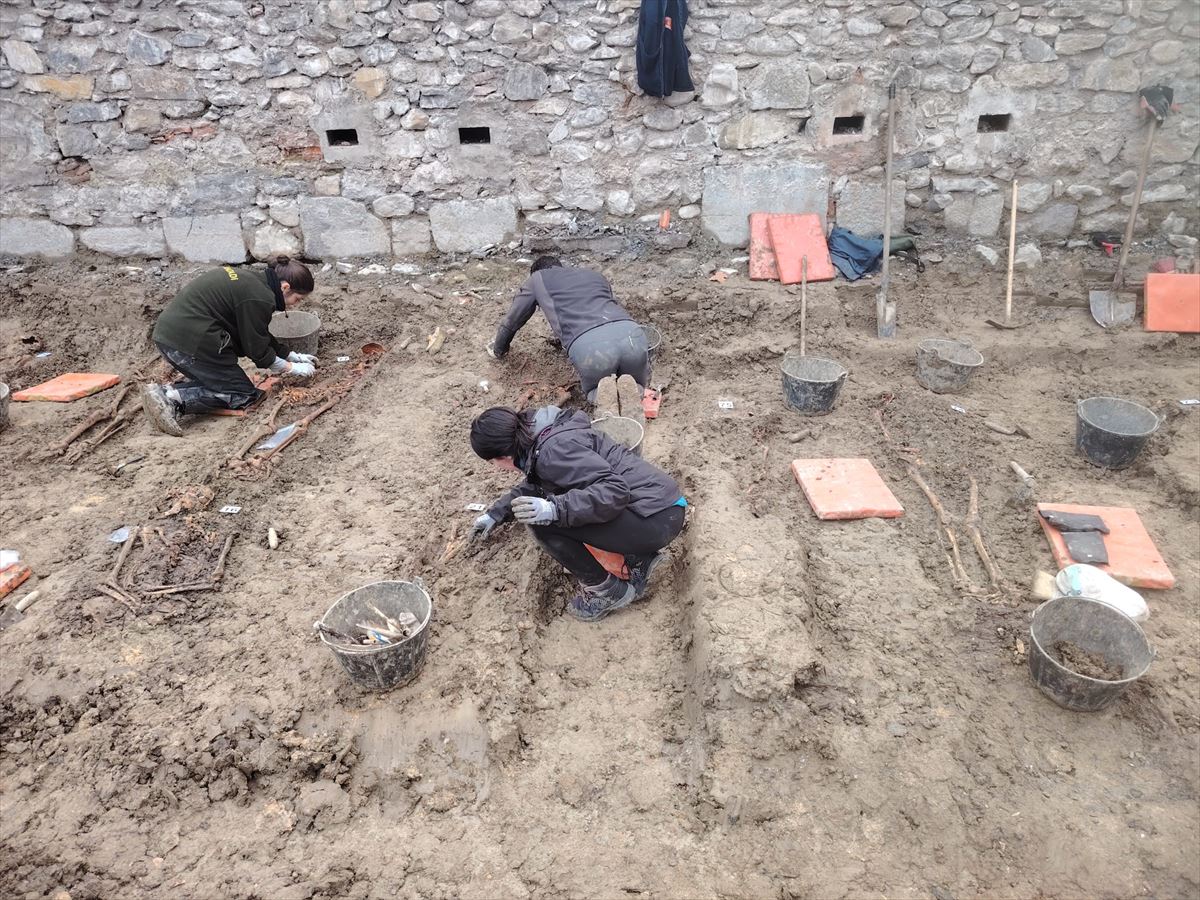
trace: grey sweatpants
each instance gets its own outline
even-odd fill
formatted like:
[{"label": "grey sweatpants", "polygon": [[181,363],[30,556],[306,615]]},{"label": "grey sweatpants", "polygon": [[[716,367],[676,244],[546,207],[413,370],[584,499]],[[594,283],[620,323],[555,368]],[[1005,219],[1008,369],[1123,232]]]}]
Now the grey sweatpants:
[{"label": "grey sweatpants", "polygon": [[575,339],[567,353],[579,375],[583,392],[591,400],[600,380],[611,375],[631,375],[641,387],[649,387],[651,368],[645,335],[640,326],[631,320],[607,323],[585,332]]}]

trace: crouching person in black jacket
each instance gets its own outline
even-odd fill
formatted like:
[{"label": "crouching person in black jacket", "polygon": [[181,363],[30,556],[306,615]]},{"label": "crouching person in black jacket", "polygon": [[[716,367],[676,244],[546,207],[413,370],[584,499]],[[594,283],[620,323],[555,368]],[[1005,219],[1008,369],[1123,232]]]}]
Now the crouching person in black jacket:
[{"label": "crouching person in black jacket", "polygon": [[[545,551],[580,580],[582,591],[568,602],[568,612],[579,619],[595,621],[645,595],[652,570],[666,557],[661,551],[682,531],[687,503],[673,477],[592,428],[586,414],[549,406],[519,413],[504,407],[491,408],[477,417],[470,428],[473,452],[500,468],[523,472],[526,480],[507,493],[474,522],[473,535],[485,539],[495,526],[512,517],[529,526],[532,537]],[[608,573],[584,545],[624,555],[630,578],[627,582]]]}]

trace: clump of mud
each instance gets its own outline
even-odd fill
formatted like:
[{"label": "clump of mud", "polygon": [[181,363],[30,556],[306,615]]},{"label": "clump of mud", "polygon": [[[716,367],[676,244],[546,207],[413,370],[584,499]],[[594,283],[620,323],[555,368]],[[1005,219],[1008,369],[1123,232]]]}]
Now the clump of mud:
[{"label": "clump of mud", "polygon": [[1081,675],[1102,680],[1117,681],[1124,677],[1123,669],[1108,662],[1104,657],[1084,650],[1069,640],[1061,640],[1054,643],[1051,649],[1053,658],[1064,666]]}]

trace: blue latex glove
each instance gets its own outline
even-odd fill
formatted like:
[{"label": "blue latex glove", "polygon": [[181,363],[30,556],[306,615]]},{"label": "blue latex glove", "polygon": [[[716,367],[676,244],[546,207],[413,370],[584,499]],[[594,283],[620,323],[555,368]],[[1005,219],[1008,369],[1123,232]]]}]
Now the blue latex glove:
[{"label": "blue latex glove", "polygon": [[551,501],[531,496],[521,496],[512,501],[511,509],[517,521],[527,525],[549,525],[557,520],[557,508]]}]

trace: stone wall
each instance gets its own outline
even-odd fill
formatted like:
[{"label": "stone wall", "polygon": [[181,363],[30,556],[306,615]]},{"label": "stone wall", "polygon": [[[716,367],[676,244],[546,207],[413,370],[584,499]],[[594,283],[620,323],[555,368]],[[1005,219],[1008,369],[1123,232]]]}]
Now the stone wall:
[{"label": "stone wall", "polygon": [[1195,225],[1200,127],[1200,0],[692,0],[687,32],[696,91],[658,100],[637,91],[634,55],[638,0],[0,0],[0,253],[59,255],[85,248],[116,256],[177,254],[201,262],[286,252],[335,257],[475,251],[533,232],[619,226],[670,208],[683,229],[699,227],[727,244],[745,245],[749,210],[817,210],[860,232],[881,228],[886,84],[898,85],[894,217],[936,231],[987,238],[999,233],[1012,178],[1020,179],[1021,231],[1050,240],[1124,225],[1144,140],[1136,91],[1160,81],[1174,86],[1181,108],[1159,133],[1147,188],[1144,227],[1182,234]]}]

